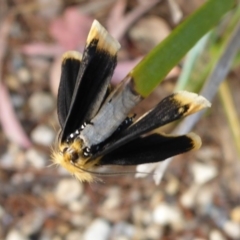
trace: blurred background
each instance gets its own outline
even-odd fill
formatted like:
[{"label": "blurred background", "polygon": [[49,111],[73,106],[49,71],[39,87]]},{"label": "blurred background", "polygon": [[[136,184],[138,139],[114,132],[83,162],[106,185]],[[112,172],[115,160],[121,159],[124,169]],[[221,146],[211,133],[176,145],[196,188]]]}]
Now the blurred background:
[{"label": "blurred background", "polygon": [[[68,50],[83,51],[88,32],[93,20],[97,19],[120,42],[122,47],[118,56],[118,63],[112,82],[115,86],[140,60],[146,54],[172,31],[180,22],[203,4],[204,0],[100,0],[96,1],[78,0],[7,0],[0,2],[0,239],[15,240],[58,240],[62,239],[71,240],[131,240],[169,240],[174,239],[185,240],[200,239],[221,240],[240,239],[240,202],[239,121],[240,87],[239,83],[240,73],[239,60],[235,64],[228,76],[227,86],[223,87],[214,99],[212,106],[192,130],[202,137],[203,145],[200,150],[175,157],[165,172],[161,181],[156,185],[152,174],[145,178],[135,178],[133,174],[103,178],[102,182],[90,183],[81,183],[67,173],[64,169],[51,166],[50,154],[59,128],[56,111],[56,100],[60,74],[61,55]],[[182,71],[183,61],[171,71],[164,82],[139,106],[135,109],[136,113],[141,114],[148,110],[175,89],[176,83]],[[227,109],[232,109],[235,120],[233,125],[230,119]],[[209,56],[205,54],[200,69],[205,65]],[[219,42],[217,38],[214,47]]]}]

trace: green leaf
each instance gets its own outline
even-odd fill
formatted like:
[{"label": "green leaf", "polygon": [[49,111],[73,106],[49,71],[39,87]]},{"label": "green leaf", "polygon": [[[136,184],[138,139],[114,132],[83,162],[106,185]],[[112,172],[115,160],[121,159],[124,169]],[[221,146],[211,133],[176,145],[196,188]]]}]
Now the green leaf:
[{"label": "green leaf", "polygon": [[153,90],[164,78],[168,73],[184,56],[195,44],[197,41],[213,27],[217,24],[221,17],[233,7],[235,0],[210,0],[206,2],[206,3],[190,16],[181,24],[163,41],[150,52],[130,73],[130,77],[131,75],[135,84],[135,89],[138,93],[144,97],[147,97]]},{"label": "green leaf", "polygon": [[[186,56],[181,74],[177,82],[177,89],[179,90],[183,89],[189,91],[195,92],[199,92],[208,76],[212,70],[219,60],[222,54],[225,50],[230,38],[237,27],[239,23],[240,15],[240,4],[235,6],[235,8],[228,12],[217,26],[207,34],[208,40],[205,47],[203,43],[201,46],[201,40],[190,50]],[[232,68],[234,68],[238,66],[240,62],[240,54],[237,54],[235,57]],[[194,59],[189,57],[189,56],[194,55]],[[186,67],[188,71],[186,75]]]}]

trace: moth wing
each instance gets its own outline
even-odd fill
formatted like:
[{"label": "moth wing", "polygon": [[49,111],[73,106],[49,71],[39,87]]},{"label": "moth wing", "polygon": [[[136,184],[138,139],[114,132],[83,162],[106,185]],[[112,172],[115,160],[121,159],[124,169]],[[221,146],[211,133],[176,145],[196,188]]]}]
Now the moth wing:
[{"label": "moth wing", "polygon": [[61,74],[59,87],[58,92],[57,109],[59,121],[61,128],[63,128],[68,114],[76,82],[78,74],[80,67],[82,56],[79,52],[73,51],[68,51],[63,55],[62,59]]},{"label": "moth wing", "polygon": [[67,137],[77,129],[85,122],[90,121],[97,112],[102,103],[104,98],[117,61],[117,52],[121,45],[113,38],[109,34],[96,20],[93,23],[88,36],[86,45],[84,50],[80,68],[78,74],[68,113],[62,130],[61,141],[65,141]]},{"label": "moth wing", "polygon": [[157,162],[162,161],[170,157],[183,153],[187,152],[194,149],[198,149],[201,145],[201,138],[193,133],[188,133],[190,134],[179,136],[164,135],[158,134],[154,134],[144,137],[140,137],[124,145],[105,155],[100,159],[99,164],[102,165],[136,165],[140,164]]},{"label": "moth wing", "polygon": [[126,143],[131,141],[142,135],[147,133],[150,131],[174,121],[186,116],[194,113],[206,107],[210,107],[210,103],[203,97],[194,93],[189,92],[185,91],[179,91],[163,99],[155,108],[151,110],[142,117],[128,128],[124,131],[117,137],[113,140],[109,142],[104,146],[102,151],[101,151],[96,155],[102,155],[106,154],[123,145]]}]

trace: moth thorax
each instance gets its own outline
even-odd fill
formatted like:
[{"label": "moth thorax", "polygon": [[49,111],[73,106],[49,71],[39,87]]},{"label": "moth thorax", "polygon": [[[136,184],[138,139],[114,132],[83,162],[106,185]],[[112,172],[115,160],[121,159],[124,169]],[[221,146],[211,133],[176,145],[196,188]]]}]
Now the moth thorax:
[{"label": "moth thorax", "polygon": [[73,133],[71,133],[68,137],[66,141],[67,141],[67,143],[73,142],[74,140],[75,139],[79,136],[80,132],[78,129]]}]

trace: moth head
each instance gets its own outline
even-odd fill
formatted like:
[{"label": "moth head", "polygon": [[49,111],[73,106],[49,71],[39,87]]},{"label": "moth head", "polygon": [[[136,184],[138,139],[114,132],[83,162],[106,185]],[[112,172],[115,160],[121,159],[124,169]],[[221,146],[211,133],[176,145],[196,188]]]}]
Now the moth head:
[{"label": "moth head", "polygon": [[82,182],[86,181],[89,182],[93,182],[95,179],[94,175],[89,172],[93,168],[97,165],[96,164],[97,160],[93,160],[89,161],[89,157],[84,157],[82,147],[81,141],[79,139],[75,139],[73,142],[69,143],[58,143],[57,147],[54,150],[53,148],[52,157],[53,164],[60,165]]}]

